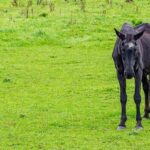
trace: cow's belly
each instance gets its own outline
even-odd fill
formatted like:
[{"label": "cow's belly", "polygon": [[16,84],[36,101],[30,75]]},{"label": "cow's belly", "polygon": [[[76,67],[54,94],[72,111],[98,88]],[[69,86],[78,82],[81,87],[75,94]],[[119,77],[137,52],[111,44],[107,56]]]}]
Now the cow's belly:
[{"label": "cow's belly", "polygon": [[141,40],[142,48],[142,52],[143,58],[142,59],[145,73],[148,74],[150,74],[150,34],[144,34],[144,35]]}]

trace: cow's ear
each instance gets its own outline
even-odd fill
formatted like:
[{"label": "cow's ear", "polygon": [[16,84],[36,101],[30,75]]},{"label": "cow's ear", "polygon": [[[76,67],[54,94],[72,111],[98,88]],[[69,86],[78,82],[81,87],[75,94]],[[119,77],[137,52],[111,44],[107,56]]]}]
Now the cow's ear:
[{"label": "cow's ear", "polygon": [[122,40],[126,39],[125,38],[125,35],[117,30],[117,29],[114,28],[115,31],[117,36]]},{"label": "cow's ear", "polygon": [[134,35],[134,39],[137,40],[143,35],[144,31],[144,30]]}]

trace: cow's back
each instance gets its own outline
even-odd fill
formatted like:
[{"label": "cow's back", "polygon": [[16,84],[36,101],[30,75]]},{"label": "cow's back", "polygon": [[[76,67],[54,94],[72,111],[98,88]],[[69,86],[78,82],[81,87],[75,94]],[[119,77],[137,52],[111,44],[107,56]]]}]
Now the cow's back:
[{"label": "cow's back", "polygon": [[146,23],[144,24],[142,24],[136,27],[135,28],[136,31],[139,32],[144,30],[145,31],[143,35],[140,40],[140,41],[142,48],[143,61],[144,69],[146,72],[146,73],[150,73],[150,24]]}]

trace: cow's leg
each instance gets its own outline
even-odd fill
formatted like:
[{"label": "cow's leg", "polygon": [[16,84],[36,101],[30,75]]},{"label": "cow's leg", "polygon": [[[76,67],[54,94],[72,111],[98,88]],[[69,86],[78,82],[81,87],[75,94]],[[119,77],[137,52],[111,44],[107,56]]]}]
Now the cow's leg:
[{"label": "cow's leg", "polygon": [[147,77],[146,75],[143,75],[142,80],[143,87],[145,98],[145,103],[144,116],[145,118],[149,118],[149,114],[148,114],[150,110],[149,105],[150,94],[149,93],[149,82],[148,84],[149,80],[148,82]]},{"label": "cow's leg", "polygon": [[148,105],[147,110],[149,114],[150,112],[150,76],[149,74],[148,87],[148,103],[147,101]]},{"label": "cow's leg", "polygon": [[142,121],[141,117],[140,110],[141,97],[140,92],[141,86],[142,74],[142,70],[140,69],[136,72],[135,77],[135,88],[134,99],[136,106],[136,122],[137,120],[136,128],[142,128],[141,119]]},{"label": "cow's leg", "polygon": [[120,86],[120,99],[122,112],[121,113],[121,120],[119,124],[118,129],[122,129],[125,128],[125,123],[127,119],[126,112],[126,104],[127,100],[126,89],[126,80],[124,76],[118,73],[117,76],[118,74],[118,78]]}]

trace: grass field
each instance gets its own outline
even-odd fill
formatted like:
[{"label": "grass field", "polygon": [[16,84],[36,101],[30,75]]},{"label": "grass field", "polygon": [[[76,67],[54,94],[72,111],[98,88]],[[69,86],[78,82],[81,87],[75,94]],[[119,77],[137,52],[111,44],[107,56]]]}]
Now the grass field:
[{"label": "grass field", "polygon": [[[127,129],[120,131],[116,130],[120,117],[119,87],[112,58],[112,52],[116,36],[113,30],[114,26],[119,29],[124,22],[131,22],[135,24],[142,22],[150,22],[150,17],[149,12],[150,4],[150,0],[136,0],[132,3],[125,3],[124,0],[113,0],[111,5],[105,0],[86,0],[85,13],[81,9],[81,5],[79,1],[76,3],[72,0],[68,3],[63,0],[55,0],[55,10],[50,12],[48,6],[39,5],[38,7],[34,2],[30,10],[33,9],[33,14],[29,13],[28,19],[25,14],[26,8],[26,1],[22,1],[19,7],[12,7],[10,0],[0,0],[0,150],[36,150],[40,149],[45,150],[107,150],[148,150],[150,146],[150,120],[143,120],[144,129],[139,131],[134,129],[135,123],[135,106],[133,98],[134,86],[134,80],[128,81],[127,86],[128,97],[127,110],[128,118],[127,125]],[[141,111],[143,116],[144,104],[143,90],[142,92],[142,102]]]}]

